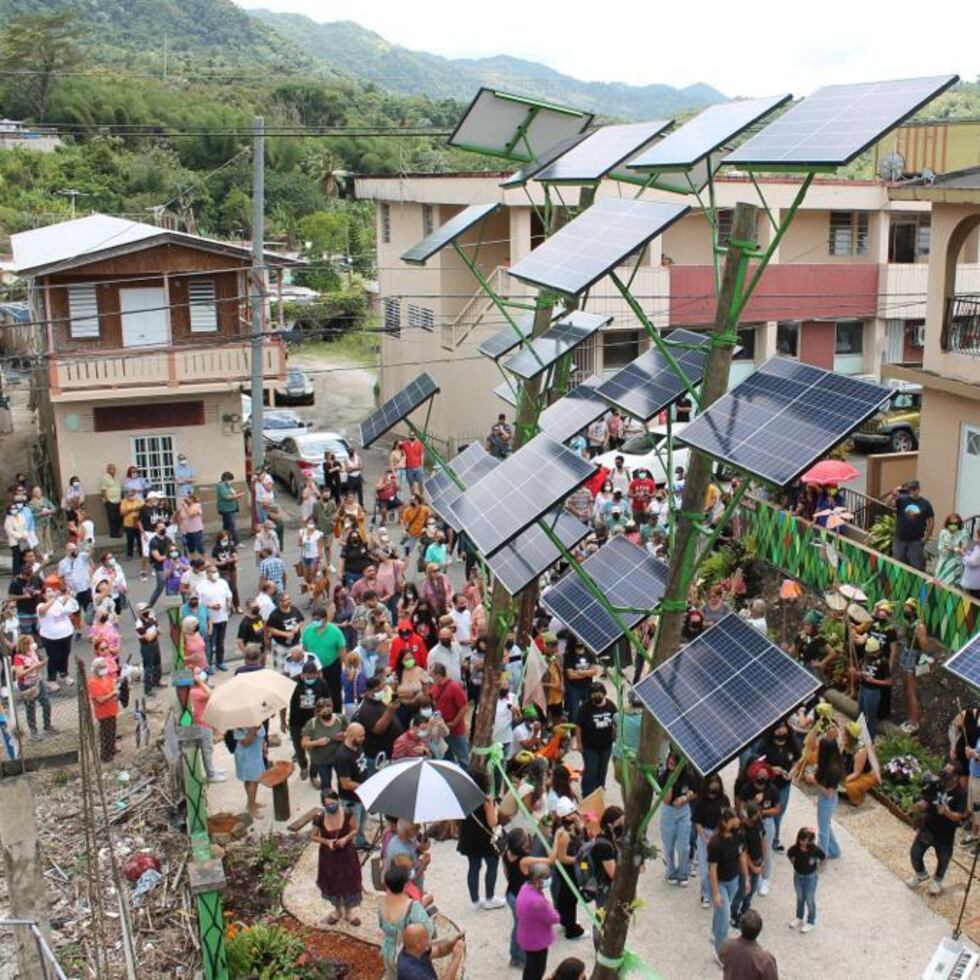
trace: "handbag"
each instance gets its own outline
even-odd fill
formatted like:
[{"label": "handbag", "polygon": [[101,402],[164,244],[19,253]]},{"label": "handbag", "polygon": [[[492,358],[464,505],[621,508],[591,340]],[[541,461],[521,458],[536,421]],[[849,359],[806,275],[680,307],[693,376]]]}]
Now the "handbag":
[{"label": "handbag", "polygon": [[506,834],[502,827],[498,826],[492,829],[487,826],[474,811],[471,815],[481,829],[487,834],[491,846],[498,856],[502,856],[506,848]]},{"label": "handbag", "polygon": [[370,867],[372,884],[376,892],[384,892],[383,869],[383,859],[379,856],[375,856],[370,859]]},{"label": "handbag", "polygon": [[20,688],[18,692],[21,700],[27,703],[35,701],[40,696],[40,682],[36,682],[28,687]]}]

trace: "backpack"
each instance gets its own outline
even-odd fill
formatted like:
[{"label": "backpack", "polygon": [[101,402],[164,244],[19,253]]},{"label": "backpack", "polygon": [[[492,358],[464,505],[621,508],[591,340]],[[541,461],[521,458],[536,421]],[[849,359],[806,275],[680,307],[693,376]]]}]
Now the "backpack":
[{"label": "backpack", "polygon": [[582,845],[577,854],[573,865],[575,882],[583,898],[590,902],[595,900],[599,893],[601,887],[596,866],[592,855],[598,838],[589,841]]}]

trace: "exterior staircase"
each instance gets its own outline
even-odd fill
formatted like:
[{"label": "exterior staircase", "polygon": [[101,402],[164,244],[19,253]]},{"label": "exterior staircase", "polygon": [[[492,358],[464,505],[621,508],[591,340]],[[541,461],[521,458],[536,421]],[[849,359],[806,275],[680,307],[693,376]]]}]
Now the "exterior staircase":
[{"label": "exterior staircase", "polygon": [[[454,320],[443,325],[441,331],[441,346],[448,351],[456,350],[488,313],[497,309],[494,303],[481,286],[466,303]],[[501,295],[509,286],[505,266],[497,266],[487,277],[487,282],[497,295]]]}]

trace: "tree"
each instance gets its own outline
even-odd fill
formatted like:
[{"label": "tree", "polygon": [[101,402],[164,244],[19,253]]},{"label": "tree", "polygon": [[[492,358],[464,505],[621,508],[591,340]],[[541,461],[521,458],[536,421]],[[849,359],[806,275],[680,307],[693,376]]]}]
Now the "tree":
[{"label": "tree", "polygon": [[81,62],[81,53],[76,42],[79,32],[79,26],[72,11],[62,13],[24,15],[13,20],[7,25],[0,41],[0,69],[11,74],[12,82],[7,85],[7,103],[17,105],[19,99],[26,107],[28,116],[39,122],[44,122],[52,94],[57,85],[60,74],[75,68]]}]

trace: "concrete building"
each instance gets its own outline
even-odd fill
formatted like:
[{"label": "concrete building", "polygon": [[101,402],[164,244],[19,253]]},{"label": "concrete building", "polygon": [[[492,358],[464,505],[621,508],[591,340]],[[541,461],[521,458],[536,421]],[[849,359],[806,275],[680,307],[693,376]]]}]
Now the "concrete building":
[{"label": "concrete building", "polygon": [[893,187],[888,194],[897,203],[930,203],[932,211],[932,246],[929,261],[924,355],[920,365],[888,364],[885,375],[921,384],[924,388],[917,472],[925,494],[933,503],[939,520],[953,509],[967,519],[980,513],[980,292],[975,282],[963,276],[963,262],[975,262],[977,233],[980,223],[980,166],[938,177],[932,181]]},{"label": "concrete building", "polygon": [[[78,476],[91,499],[99,497],[100,478],[108,461],[116,464],[120,476],[134,463],[154,487],[173,495],[176,455],[185,452],[195,470],[204,503],[213,505],[213,487],[225,469],[244,479],[245,459],[240,391],[251,377],[249,282],[250,253],[244,248],[140,223],[98,214],[11,236],[18,273],[27,279],[42,360],[35,376],[40,443],[47,453],[56,488],[62,491],[71,476]],[[286,356],[283,346],[271,335],[263,346],[263,377],[270,384],[284,377]],[[89,508],[97,521],[105,517],[101,504]],[[267,254],[267,263],[275,269],[286,261]]]},{"label": "concrete building", "polygon": [[[930,206],[927,201],[897,199],[883,182],[817,179],[781,243],[742,319],[741,350],[732,367],[734,384],[776,352],[845,373],[878,375],[882,364],[922,361],[930,238]],[[440,383],[443,395],[433,403],[429,432],[449,448],[485,435],[497,413],[507,407],[491,394],[501,379],[497,367],[478,353],[479,342],[506,324],[454,250],[447,247],[421,268],[401,263],[400,254],[468,204],[499,201],[503,206],[477,231],[461,239],[472,246],[483,236],[476,260],[481,272],[501,295],[530,298],[527,288],[507,275],[506,269],[541,241],[543,192],[533,181],[525,189],[501,189],[499,173],[359,177],[357,195],[377,202],[379,279],[384,332],[381,349],[381,396],[388,397],[425,367]],[[681,326],[702,330],[713,321],[715,298],[710,225],[692,196],[692,212],[651,243],[637,266],[617,270],[623,279],[632,279],[632,290],[657,328]],[[586,297],[583,309],[613,314],[613,322],[574,356],[582,375],[614,372],[647,348],[647,338],[610,279],[599,282]],[[724,176],[715,183],[723,238],[738,201],[760,202],[754,186],[744,177]],[[767,178],[759,184],[773,212],[786,212],[799,188],[796,178]],[[960,289],[980,291],[976,230],[968,236],[960,255]],[[606,180],[598,189],[598,196],[636,193],[633,187]],[[766,214],[760,213],[758,237],[764,247],[772,232]],[[644,197],[677,201],[678,197],[648,189]]]}]

